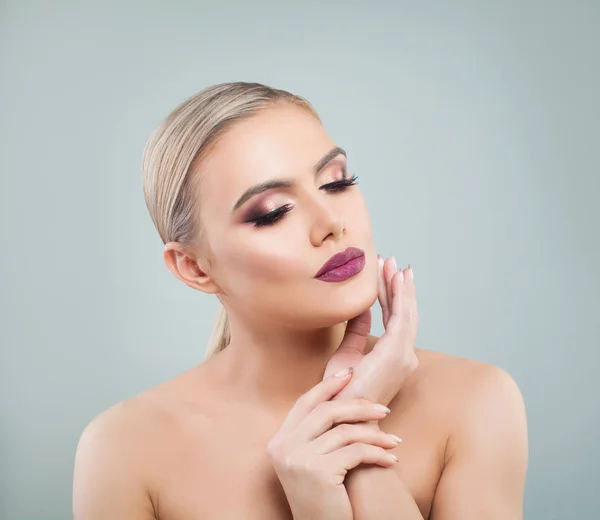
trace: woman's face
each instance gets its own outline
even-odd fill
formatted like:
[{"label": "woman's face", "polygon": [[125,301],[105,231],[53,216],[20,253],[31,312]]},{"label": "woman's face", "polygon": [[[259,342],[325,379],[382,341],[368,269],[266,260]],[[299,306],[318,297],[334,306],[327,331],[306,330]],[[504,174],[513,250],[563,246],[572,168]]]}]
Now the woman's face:
[{"label": "woman's face", "polygon": [[[280,324],[300,328],[326,327],[354,317],[373,304],[377,297],[377,256],[372,239],[369,214],[357,185],[344,186],[338,182],[352,177],[343,151],[332,141],[319,121],[305,109],[289,104],[279,104],[268,108],[247,119],[234,123],[217,142],[199,166],[200,192],[200,217],[204,244],[208,246],[211,260],[208,275],[217,286],[220,298],[230,310],[249,319],[272,320]],[[333,282],[314,278],[329,257],[349,247],[364,249],[365,262],[363,270],[343,281]],[[279,187],[264,190],[247,191],[274,181],[282,181]]]}]

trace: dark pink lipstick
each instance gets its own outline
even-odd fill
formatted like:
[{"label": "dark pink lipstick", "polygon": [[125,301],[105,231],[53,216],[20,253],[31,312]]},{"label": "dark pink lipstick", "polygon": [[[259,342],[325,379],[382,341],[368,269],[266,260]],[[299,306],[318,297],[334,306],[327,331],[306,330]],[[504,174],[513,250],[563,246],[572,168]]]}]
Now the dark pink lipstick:
[{"label": "dark pink lipstick", "polygon": [[338,282],[343,281],[359,273],[364,268],[365,262],[365,255],[361,248],[350,247],[345,250],[332,256],[321,268],[314,277],[325,282]]}]

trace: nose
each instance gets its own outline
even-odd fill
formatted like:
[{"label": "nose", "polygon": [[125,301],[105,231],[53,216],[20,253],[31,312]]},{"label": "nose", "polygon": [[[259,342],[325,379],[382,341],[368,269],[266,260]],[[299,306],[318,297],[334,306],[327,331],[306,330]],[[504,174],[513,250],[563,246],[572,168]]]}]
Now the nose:
[{"label": "nose", "polygon": [[345,235],[346,231],[345,222],[341,215],[325,202],[321,200],[313,200],[311,206],[312,223],[310,233],[310,240],[312,245],[316,247],[320,246],[327,239],[338,240]]}]

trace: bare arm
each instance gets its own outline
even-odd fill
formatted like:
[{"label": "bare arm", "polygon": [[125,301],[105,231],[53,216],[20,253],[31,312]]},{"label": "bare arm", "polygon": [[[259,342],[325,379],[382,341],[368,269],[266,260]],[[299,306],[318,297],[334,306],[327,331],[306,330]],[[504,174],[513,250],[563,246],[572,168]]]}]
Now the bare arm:
[{"label": "bare arm", "polygon": [[446,465],[436,491],[430,518],[434,520],[476,520],[484,518],[488,520],[521,520],[523,516],[523,499],[528,460],[528,439],[525,409],[521,393],[512,378],[499,368],[487,366],[478,377],[457,421],[456,432],[449,441],[446,457]]},{"label": "bare arm", "polygon": [[375,518],[379,520],[424,520],[419,509],[410,492],[396,472],[389,468],[383,468],[372,466],[363,466],[352,471],[347,478],[346,485],[352,506],[355,520],[370,520]]},{"label": "bare arm", "polygon": [[119,411],[112,409],[99,416],[87,426],[80,438],[75,459],[73,490],[73,508],[74,520],[155,520],[153,507],[148,494],[144,488],[140,476],[140,469],[130,442],[129,433],[126,426],[120,422]]}]

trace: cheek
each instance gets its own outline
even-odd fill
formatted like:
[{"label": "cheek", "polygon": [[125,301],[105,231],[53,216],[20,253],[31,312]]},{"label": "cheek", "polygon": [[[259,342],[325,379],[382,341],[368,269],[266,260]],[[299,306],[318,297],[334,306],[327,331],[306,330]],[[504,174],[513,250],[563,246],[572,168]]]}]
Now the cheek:
[{"label": "cheek", "polygon": [[310,276],[310,271],[306,261],[306,251],[300,251],[298,241],[289,233],[283,233],[278,230],[268,229],[241,233],[236,239],[229,238],[223,242],[219,252],[216,256],[220,259],[222,274],[228,278],[227,286],[235,283],[235,292],[253,290],[260,285],[261,292],[270,284],[277,284],[280,289],[282,284],[300,277]]}]

